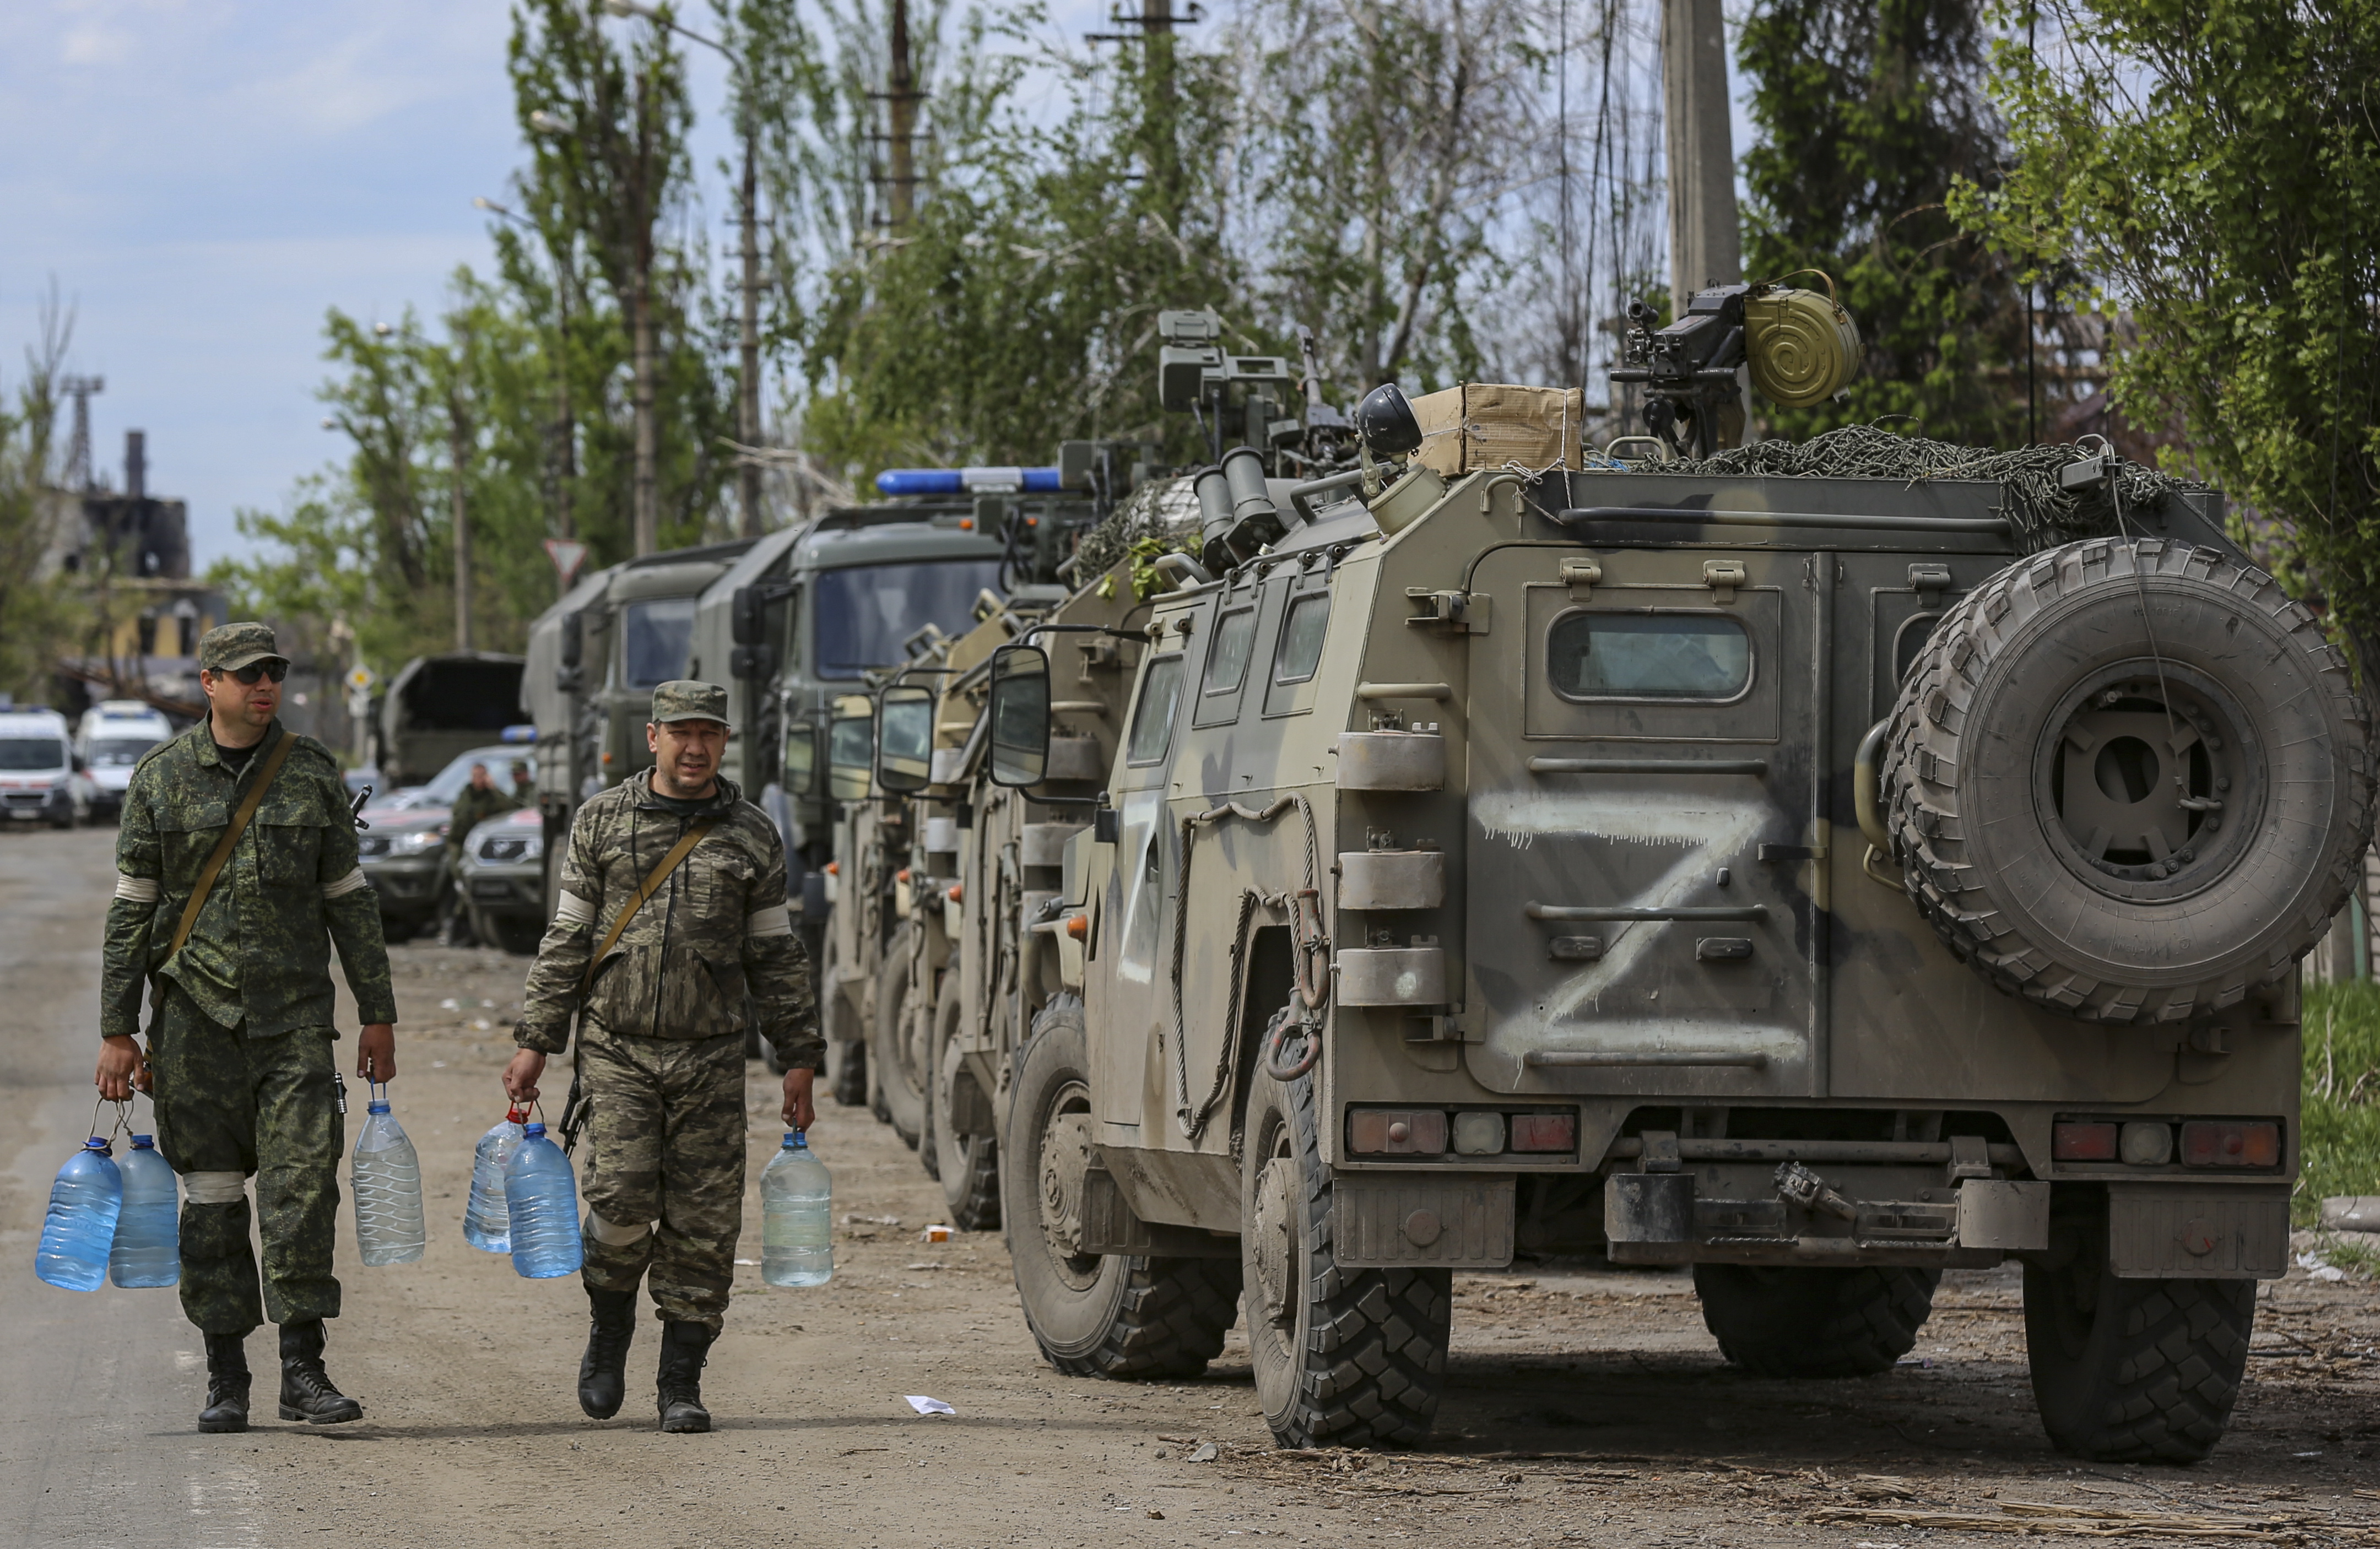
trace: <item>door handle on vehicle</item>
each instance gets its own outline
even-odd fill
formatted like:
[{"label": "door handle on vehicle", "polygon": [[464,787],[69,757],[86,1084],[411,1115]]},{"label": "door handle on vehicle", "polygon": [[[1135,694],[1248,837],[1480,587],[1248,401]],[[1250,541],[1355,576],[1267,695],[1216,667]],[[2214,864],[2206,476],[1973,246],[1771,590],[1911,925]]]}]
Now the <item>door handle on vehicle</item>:
[{"label": "door handle on vehicle", "polygon": [[1889,717],[1874,724],[1862,738],[1854,758],[1852,785],[1855,818],[1860,831],[1872,846],[1888,855],[1892,853],[1891,838],[1881,815],[1880,766],[1884,742],[1890,729]]}]

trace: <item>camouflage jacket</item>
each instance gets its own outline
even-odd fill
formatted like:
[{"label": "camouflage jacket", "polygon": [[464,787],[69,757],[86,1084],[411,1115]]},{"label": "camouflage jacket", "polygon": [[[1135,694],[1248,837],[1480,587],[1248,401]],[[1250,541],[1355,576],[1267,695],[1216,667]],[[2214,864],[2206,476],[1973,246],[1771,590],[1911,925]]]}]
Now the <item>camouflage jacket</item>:
[{"label": "camouflage jacket", "polygon": [[336,947],[362,1023],[394,1023],[395,1009],[376,896],[359,868],[357,838],[338,765],[322,744],[300,735],[219,877],[182,951],[166,956],[179,918],[201,870],[284,728],[277,720],[237,780],[220,759],[205,721],[151,751],[138,767],[124,797],[118,841],[119,882],[106,920],[101,1022],[103,1036],[139,1032],[143,983],[157,975],[176,982],[211,1019],[258,1038],[334,1023],[334,993],[329,972],[329,949]]},{"label": "camouflage jacket", "polygon": [[674,1039],[701,1039],[742,1033],[754,1018],[787,1066],[818,1069],[823,1058],[808,959],[786,907],[786,867],[782,841],[773,824],[722,778],[713,801],[692,816],[680,817],[652,793],[647,770],[590,799],[576,814],[561,878],[559,907],[527,981],[525,1011],[515,1030],[519,1046],[555,1054],[566,1047],[571,1012],[579,1008],[590,954],[649,874],[694,822],[711,816],[721,820],[644,904],[601,964],[585,994],[584,1011],[590,1023],[610,1033]]},{"label": "camouflage jacket", "polygon": [[468,784],[452,804],[446,841],[448,846],[460,853],[472,829],[489,818],[515,810],[518,804],[502,790],[492,786],[484,792]]}]

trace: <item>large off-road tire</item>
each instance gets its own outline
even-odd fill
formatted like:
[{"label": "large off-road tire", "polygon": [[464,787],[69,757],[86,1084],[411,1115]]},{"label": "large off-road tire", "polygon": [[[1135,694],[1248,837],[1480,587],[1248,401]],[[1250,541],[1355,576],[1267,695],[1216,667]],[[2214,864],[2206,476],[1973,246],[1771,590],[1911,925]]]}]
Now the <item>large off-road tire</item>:
[{"label": "large off-road tire", "polygon": [[[933,1066],[935,1081],[928,1113],[929,1138],[920,1154],[932,1156],[953,1228],[969,1231],[995,1230],[1001,1222],[998,1147],[993,1133],[960,1131],[954,1120],[962,1083],[971,1093],[977,1084],[954,1039],[964,1010],[954,987],[947,988],[937,1010]],[[965,1107],[989,1109],[989,1101],[971,1096]]]},{"label": "large off-road tire", "polygon": [[2223,1434],[2244,1374],[2254,1313],[2256,1282],[2251,1279],[2119,1279],[2107,1265],[2103,1236],[2096,1247],[2054,1267],[2027,1263],[2023,1293],[2029,1361],[2038,1410],[2050,1440],[2062,1450],[2096,1461],[2191,1463],[2205,1458]]},{"label": "large off-road tire", "polygon": [[1286,1084],[1259,1073],[1249,1099],[1243,1164],[1242,1275],[1256,1386],[1269,1426],[1283,1446],[1412,1446],[1427,1440],[1439,1402],[1451,1333],[1451,1271],[1440,1269],[1342,1269],[1336,1264],[1332,1181],[1318,1149],[1318,1082],[1312,1072]]},{"label": "large off-road tire", "polygon": [[1949,947],[2000,988],[2046,1009],[2101,1023],[2174,1023],[2222,1010],[2289,974],[2350,896],[2373,835],[2374,789],[2369,709],[2317,622],[2265,575],[2216,550],[2162,539],[2076,541],[2020,562],[1977,588],[1945,616],[1900,688],[1881,776],[1888,826],[1910,894]]},{"label": "large off-road tire", "polygon": [[1889,1370],[1911,1348],[1931,1311],[1931,1300],[1941,1276],[1938,1270],[1900,1267],[1759,1266],[1706,1264],[1694,1267],[1694,1281],[1706,1326],[1728,1361],[1760,1377],[1835,1378],[1871,1375]]},{"label": "large off-road tire", "polygon": [[1002,1145],[1002,1200],[1014,1277],[1024,1312],[1046,1361],[1062,1374],[1116,1378],[1184,1377],[1199,1374],[1219,1352],[1237,1313],[1240,1266],[1231,1259],[1084,1254],[1075,1250],[1080,1180],[1092,1135],[1084,1009],[1077,998],[1061,995],[1037,1018],[1032,1039],[1022,1053]]},{"label": "large off-road tire", "polygon": [[861,1107],[868,1103],[868,1082],[866,1043],[854,1010],[838,980],[840,962],[832,930],[827,931],[817,961],[816,982],[821,1034],[826,1045],[826,1077],[832,1097],[844,1107]]},{"label": "large off-road tire", "polygon": [[912,948],[917,928],[913,922],[903,922],[888,938],[875,981],[868,1053],[884,1117],[905,1144],[916,1150],[922,1139],[926,1103],[925,1084],[906,1052],[910,1044]]}]

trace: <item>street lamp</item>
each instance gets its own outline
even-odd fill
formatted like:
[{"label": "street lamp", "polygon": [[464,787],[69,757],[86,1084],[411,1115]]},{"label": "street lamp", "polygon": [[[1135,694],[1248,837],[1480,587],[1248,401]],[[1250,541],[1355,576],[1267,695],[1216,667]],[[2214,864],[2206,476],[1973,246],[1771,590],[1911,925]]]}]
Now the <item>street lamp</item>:
[{"label": "street lamp", "polygon": [[724,59],[739,83],[743,162],[739,192],[742,284],[739,349],[739,441],[745,450],[739,453],[738,481],[742,536],[757,537],[761,533],[759,463],[750,453],[761,440],[757,296],[759,288],[757,238],[757,122],[751,80],[744,62],[722,43],[676,23],[666,12],[638,0],[603,0],[603,8],[615,18],[639,18],[715,52]]},{"label": "street lamp", "polygon": [[[496,201],[479,195],[473,199],[473,206],[538,236],[546,248],[555,273],[558,321],[555,379],[559,464],[555,492],[555,537],[566,541],[576,538],[571,490],[575,476],[575,422],[569,386],[572,306],[575,279],[570,262],[547,228]],[[540,110],[531,115],[532,123],[548,117]]]}]

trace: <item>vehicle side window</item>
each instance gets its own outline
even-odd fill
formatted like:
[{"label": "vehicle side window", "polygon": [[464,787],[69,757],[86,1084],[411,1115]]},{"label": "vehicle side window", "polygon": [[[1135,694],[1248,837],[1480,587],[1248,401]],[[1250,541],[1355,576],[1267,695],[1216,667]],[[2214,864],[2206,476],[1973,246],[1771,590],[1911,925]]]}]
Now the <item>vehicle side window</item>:
[{"label": "vehicle side window", "polygon": [[1330,598],[1328,592],[1318,592],[1294,600],[1284,618],[1276,661],[1274,681],[1282,684],[1310,680],[1318,666],[1327,627]]},{"label": "vehicle side window", "polygon": [[1164,756],[1170,741],[1170,732],[1181,690],[1184,655],[1178,651],[1154,660],[1148,670],[1127,744],[1127,762],[1134,765],[1157,763]]},{"label": "vehicle side window", "polygon": [[1554,620],[1547,637],[1547,672],[1556,692],[1567,698],[1623,698],[1728,700],[1738,697],[1750,686],[1753,666],[1752,640],[1737,620],[1719,614],[1573,611]]},{"label": "vehicle side window", "polygon": [[1235,692],[1244,681],[1252,652],[1257,615],[1256,608],[1249,606],[1225,613],[1218,623],[1206,674],[1203,692],[1208,696]]}]

